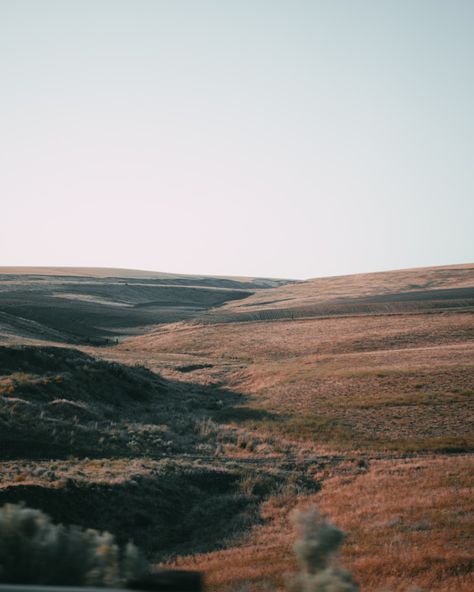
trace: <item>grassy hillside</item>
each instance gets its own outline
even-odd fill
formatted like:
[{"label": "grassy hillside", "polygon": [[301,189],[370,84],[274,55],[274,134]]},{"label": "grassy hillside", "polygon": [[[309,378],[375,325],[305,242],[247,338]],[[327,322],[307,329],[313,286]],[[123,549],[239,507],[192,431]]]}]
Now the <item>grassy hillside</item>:
[{"label": "grassy hillside", "polygon": [[[122,360],[141,360],[164,376],[203,385],[224,385],[229,392],[242,394],[241,401],[216,411],[213,418],[224,425],[234,426],[265,438],[288,443],[323,487],[319,494],[301,493],[282,502],[271,498],[261,510],[268,522],[255,527],[244,543],[223,551],[180,560],[172,565],[204,569],[214,590],[231,590],[247,581],[261,591],[269,581],[282,586],[285,572],[295,568],[291,559],[292,531],[287,512],[296,504],[317,503],[350,534],[343,550],[344,559],[367,592],[383,589],[405,590],[415,585],[438,592],[469,591],[474,584],[472,561],[474,547],[472,515],[474,424],[474,309],[471,296],[474,283],[474,265],[322,279],[261,291],[242,302],[234,302],[206,312],[200,319],[159,327],[147,334],[129,339],[106,354]],[[335,465],[337,455],[344,455],[347,460]]]},{"label": "grassy hillside", "polygon": [[[15,477],[10,463],[0,464],[3,471],[14,481],[0,486],[0,504],[25,502],[28,506],[42,509],[59,522],[76,524],[89,528],[112,531],[121,543],[126,543],[132,538],[151,560],[162,560],[180,553],[204,552],[219,548],[227,538],[239,535],[258,521],[258,507],[263,497],[246,492],[241,487],[242,473],[239,469],[201,465],[197,466],[190,462],[172,463],[158,462],[147,459],[141,461],[87,460],[78,461],[58,461],[50,463],[22,464]],[[276,490],[278,486],[278,479],[274,478],[271,486]]]},{"label": "grassy hillside", "polygon": [[64,268],[0,268],[0,342],[9,343],[40,340],[62,343],[84,343],[105,344],[114,342],[120,336],[144,331],[150,325],[192,318],[210,308],[219,306],[231,300],[246,298],[258,289],[281,284],[283,280],[272,280],[245,278],[225,278],[198,276],[184,276],[127,270]]},{"label": "grassy hillside", "polygon": [[[315,502],[349,533],[342,554],[365,591],[406,590],[415,584],[435,592],[469,592],[474,585],[473,491],[474,403],[474,265],[468,265],[320,279],[269,287],[229,278],[135,277],[132,271],[111,279],[106,270],[84,277],[85,270],[4,279],[0,299],[3,342],[37,345],[0,348],[0,502],[26,500],[62,520],[114,531],[122,541],[131,535],[153,560],[204,570],[211,590],[229,591],[246,584],[258,592],[285,582],[285,572],[296,568],[291,550],[293,538],[289,514],[293,508]],[[76,343],[68,348],[38,346],[38,339],[56,343],[66,340]]]},{"label": "grassy hillside", "polygon": [[[131,366],[99,359],[73,348],[29,346],[0,347],[0,458],[58,458],[94,456],[134,457],[138,455],[150,455],[156,457],[191,452],[197,447],[201,454],[213,455],[216,447],[215,432],[206,423],[217,410],[237,404],[242,397],[215,386],[194,385],[163,377],[140,365]],[[230,442],[236,439],[231,431],[221,438]]]},{"label": "grassy hillside", "polygon": [[[216,414],[216,419],[312,443],[347,448],[387,449],[405,451],[427,450],[456,451],[472,450],[474,443],[472,429],[474,414],[472,403],[474,392],[474,318],[468,301],[453,300],[450,307],[422,312],[425,305],[431,307],[435,296],[448,290],[434,283],[425,299],[407,301],[400,298],[400,287],[417,286],[433,275],[444,277],[441,286],[452,285],[452,290],[473,290],[466,285],[474,281],[474,268],[465,266],[442,273],[438,270],[399,272],[346,279],[350,297],[357,293],[359,301],[378,289],[396,305],[402,302],[408,308],[394,315],[392,308],[384,314],[379,308],[371,314],[320,315],[316,313],[303,319],[256,320],[243,323],[239,309],[247,305],[234,303],[212,311],[206,317],[218,318],[221,322],[187,323],[164,326],[145,335],[128,340],[113,351],[126,359],[144,359],[153,367],[168,371],[170,376],[178,376],[182,364],[194,362],[197,369],[192,375],[194,381],[222,383],[245,397],[245,405],[224,409]],[[286,317],[304,301],[313,298],[320,310],[333,300],[337,289],[342,292],[343,277],[326,281],[318,280],[274,289],[274,293],[293,294],[293,307],[284,310]],[[281,305],[279,298],[274,306],[269,302],[260,305],[267,315],[275,315]],[[223,309],[237,311],[231,321]],[[260,293],[245,300],[250,303],[262,297]]]},{"label": "grassy hillside", "polygon": [[312,478],[297,474],[291,469],[261,466],[257,477],[250,467],[227,454],[215,455],[223,446],[230,453],[240,451],[241,431],[220,428],[209,419],[215,410],[236,402],[236,398],[216,387],[193,389],[189,385],[165,379],[143,367],[104,361],[74,349],[51,347],[0,347],[0,504],[23,501],[50,514],[55,520],[114,532],[122,543],[133,538],[149,557],[158,560],[182,553],[210,550],[223,545],[259,521],[259,505],[265,497],[281,490],[290,477],[303,488],[317,489],[318,485]]},{"label": "grassy hillside", "polygon": [[115,363],[101,361],[76,350],[51,347],[21,347],[0,347],[0,448],[3,457],[66,457],[71,454],[92,455],[101,454],[105,451],[123,454],[130,450],[132,441],[140,435],[141,430],[130,430],[127,423],[137,421],[150,424],[147,436],[155,441],[157,450],[168,439],[164,425],[168,416],[167,406],[173,405],[176,413],[180,412],[180,403],[173,386],[143,367],[131,368]]},{"label": "grassy hillside", "polygon": [[474,580],[472,562],[474,515],[473,493],[474,465],[470,456],[438,457],[373,461],[366,470],[353,471],[325,479],[320,493],[288,498],[271,498],[264,503],[261,511],[266,520],[254,528],[243,544],[221,551],[184,557],[172,563],[172,567],[203,570],[206,575],[206,582],[211,591],[231,591],[244,584],[254,590],[267,590],[269,585],[284,590],[289,575],[297,569],[292,555],[295,535],[289,510],[296,504],[303,507],[314,503],[348,534],[340,559],[344,566],[350,568],[356,581],[360,583],[362,592],[388,590],[400,592],[417,589],[439,592],[471,592]]},{"label": "grassy hillside", "polygon": [[205,322],[225,322],[270,320],[338,316],[370,315],[377,314],[421,312],[437,312],[455,310],[474,311],[474,265],[466,265],[438,267],[333,277],[315,279],[281,286],[271,290],[262,290],[242,302],[230,303],[203,316]]}]

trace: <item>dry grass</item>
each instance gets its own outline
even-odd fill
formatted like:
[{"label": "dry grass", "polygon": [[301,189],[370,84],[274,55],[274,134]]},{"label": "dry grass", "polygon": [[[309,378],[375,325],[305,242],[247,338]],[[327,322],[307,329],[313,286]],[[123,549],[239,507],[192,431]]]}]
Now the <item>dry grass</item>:
[{"label": "dry grass", "polygon": [[[125,342],[115,353],[127,359],[141,357],[151,368],[160,369],[167,377],[178,377],[177,366],[183,363],[211,364],[212,368],[203,368],[182,378],[203,384],[225,384],[230,390],[244,394],[245,399],[239,406],[218,411],[217,418],[276,438],[284,436],[308,449],[317,450],[319,445],[347,451],[355,449],[401,452],[473,450],[474,396],[474,314],[420,314],[207,325],[177,324]],[[234,547],[211,554],[182,558],[177,564],[204,570],[212,590],[234,590],[248,584],[251,589],[264,590],[269,585],[283,588],[286,572],[296,569],[291,549],[293,536],[287,513],[296,505],[316,501],[349,536],[343,551],[343,562],[352,569],[365,591],[410,589],[415,584],[432,591],[461,592],[472,589],[473,513],[473,457],[467,456],[422,457],[418,459],[373,461],[369,471],[334,476],[326,481],[321,494],[304,498],[273,498],[261,508],[265,523],[254,528],[247,538]],[[331,469],[315,472],[319,478],[332,475]]]},{"label": "dry grass", "polygon": [[[301,440],[346,447],[409,450],[468,450],[474,447],[471,425],[474,421],[472,398],[474,391],[474,314],[451,314],[366,317],[196,326],[183,324],[167,326],[150,334],[129,340],[114,350],[114,354],[134,360],[138,357],[167,376],[205,385],[225,383],[227,388],[245,396],[244,406],[217,415],[217,419],[241,424],[270,433],[278,433]],[[206,368],[184,375],[177,371],[180,364],[192,359]]]},{"label": "dry grass", "polygon": [[310,354],[337,354],[374,351],[397,350],[407,348],[463,343],[471,336],[474,329],[473,315],[460,313],[434,315],[378,316],[359,318],[315,319],[273,322],[231,323],[216,325],[200,325],[185,323],[168,324],[145,335],[128,339],[117,350],[162,353],[210,357],[239,362],[280,360]]},{"label": "dry grass", "polygon": [[16,484],[46,487],[65,487],[71,480],[77,485],[89,486],[95,484],[120,485],[137,477],[148,478],[160,469],[160,463],[147,458],[135,459],[75,459],[66,460],[8,461],[0,462],[0,473],[2,477],[0,484],[0,490],[11,487]]},{"label": "dry grass", "polygon": [[460,457],[398,461],[379,461],[373,464],[369,472],[351,479],[337,477],[327,482],[321,497],[321,508],[331,516],[332,520],[348,532],[349,537],[344,549],[343,558],[367,591],[387,587],[397,590],[405,590],[415,584],[427,590],[449,592],[472,591],[474,584],[473,564],[474,550],[474,464],[469,456]]},{"label": "dry grass", "polygon": [[[444,455],[444,451],[473,451],[474,321],[470,291],[474,269],[473,265],[317,280],[264,291],[205,314],[200,324],[195,321],[160,325],[150,333],[126,339],[116,347],[82,349],[101,358],[133,365],[139,363],[161,374],[166,396],[155,396],[133,419],[127,406],[123,423],[110,422],[106,438],[119,432],[140,446],[127,451],[132,460],[52,461],[56,468],[19,460],[0,466],[8,476],[10,493],[37,487],[69,494],[70,479],[87,490],[118,489],[134,509],[133,516],[106,504],[107,520],[121,529],[126,518],[139,521],[169,519],[176,540],[162,542],[161,551],[171,544],[175,553],[200,552],[199,534],[214,552],[178,558],[174,565],[203,569],[211,590],[234,590],[246,583],[262,592],[268,584],[282,589],[286,573],[296,568],[292,551],[294,536],[287,514],[296,506],[317,503],[348,535],[342,558],[366,590],[407,590],[415,584],[434,592],[465,592],[473,588],[473,456]],[[0,382],[0,392],[16,429],[23,414],[30,424],[30,411],[40,394],[57,392],[56,373],[40,384],[28,368],[20,368]],[[190,476],[178,456],[184,452],[205,455],[216,470],[239,477],[231,484],[232,496],[217,503],[207,489],[191,509],[186,488]],[[170,505],[154,510],[159,488],[155,481],[156,462],[143,458],[159,452],[176,455],[169,473],[176,482]],[[354,303],[355,316],[316,318],[348,299],[362,299],[377,297],[372,315],[362,316]],[[265,487],[267,477],[292,483],[264,501],[253,493],[256,487]],[[252,310],[286,318],[278,321],[239,322]],[[392,295],[401,293],[405,314],[393,314]],[[166,438],[156,443],[148,423],[156,430],[166,426]],[[178,495],[184,510],[178,519],[170,509]],[[294,311],[309,311],[314,318],[290,320]],[[211,489],[209,466],[203,473],[199,465],[196,472]],[[185,526],[191,519],[196,528],[196,538],[189,538]],[[320,494],[310,493],[316,479],[325,481]],[[149,533],[150,550],[155,544],[155,530]],[[215,537],[217,519],[222,522],[218,541]],[[445,300],[440,290],[456,290]],[[423,305],[437,314],[420,314]],[[77,513],[83,512],[82,498],[78,499]],[[422,298],[426,291],[439,292]]]},{"label": "dry grass", "polygon": [[474,498],[471,493],[474,482],[474,465],[468,456],[373,462],[368,472],[330,478],[326,481],[321,493],[303,498],[293,496],[273,498],[262,507],[262,516],[268,522],[254,528],[250,536],[234,549],[181,559],[173,565],[203,570],[211,590],[231,590],[247,584],[254,590],[264,590],[270,585],[282,588],[286,574],[296,569],[292,548],[294,536],[288,516],[293,507],[317,503],[333,522],[345,530],[348,536],[341,557],[343,565],[351,569],[363,592],[373,592],[388,588],[394,591],[405,591],[416,585],[433,592],[468,592],[474,588],[473,562],[474,550]]},{"label": "dry grass", "polygon": [[298,505],[298,498],[293,495],[282,495],[271,499],[261,506],[260,514],[265,523],[253,528],[249,535],[241,539],[235,547],[211,553],[179,558],[168,566],[186,569],[197,569],[204,573],[206,586],[210,591],[242,589],[249,585],[253,590],[265,590],[269,587],[284,588],[287,575],[296,570],[296,562],[292,552],[293,534],[289,518],[289,512]]},{"label": "dry grass", "polygon": [[360,298],[401,293],[414,293],[425,290],[472,288],[474,281],[474,264],[469,264],[451,266],[398,270],[385,272],[318,278],[295,284],[288,284],[272,290],[262,290],[242,303],[237,304],[233,303],[225,305],[221,311],[235,314],[236,318],[247,311],[262,311],[266,312],[272,310],[288,311],[300,309],[304,309],[310,312],[313,307],[330,302],[338,302],[350,298]]}]

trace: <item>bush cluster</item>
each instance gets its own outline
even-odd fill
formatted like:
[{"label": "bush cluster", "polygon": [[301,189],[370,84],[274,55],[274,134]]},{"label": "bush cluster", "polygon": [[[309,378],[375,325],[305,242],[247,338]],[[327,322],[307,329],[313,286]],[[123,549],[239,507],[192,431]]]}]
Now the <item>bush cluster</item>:
[{"label": "bush cluster", "polygon": [[131,542],[122,549],[117,545],[114,538],[110,533],[76,527],[53,524],[49,516],[38,510],[14,504],[6,504],[0,510],[0,583],[19,584],[86,586],[124,586],[128,580],[137,578],[147,572],[147,564],[139,551]]}]

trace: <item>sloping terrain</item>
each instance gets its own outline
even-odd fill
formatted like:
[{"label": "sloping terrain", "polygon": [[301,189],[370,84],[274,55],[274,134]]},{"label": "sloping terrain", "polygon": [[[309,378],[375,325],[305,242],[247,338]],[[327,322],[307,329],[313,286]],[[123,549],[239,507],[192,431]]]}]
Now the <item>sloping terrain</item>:
[{"label": "sloping terrain", "polygon": [[207,454],[213,454],[216,444],[211,440],[207,446],[201,435],[201,426],[216,410],[237,403],[242,397],[215,387],[195,386],[166,379],[140,365],[130,366],[102,360],[72,348],[30,346],[0,346],[0,458],[58,458],[112,455],[116,457],[132,457],[138,454],[158,457],[191,451],[196,445]]},{"label": "sloping terrain", "polygon": [[115,363],[102,361],[76,350],[63,348],[18,346],[20,347],[0,347],[0,449],[2,457],[66,457],[71,454],[96,456],[107,451],[118,455],[130,452],[131,442],[141,434],[130,434],[129,427],[135,421],[149,426],[147,437],[158,451],[169,440],[166,422],[169,416],[168,407],[172,407],[176,415],[183,414],[182,403],[173,385],[144,368],[136,367],[132,368]]},{"label": "sloping terrain", "polygon": [[0,268],[0,341],[14,343],[28,339],[67,343],[83,343],[108,344],[123,335],[143,332],[150,325],[192,318],[210,308],[219,306],[230,300],[246,298],[256,290],[280,284],[284,281],[246,278],[227,278],[173,275],[129,270],[54,268]]},{"label": "sloping terrain", "polygon": [[[300,497],[299,505],[315,504],[347,533],[341,559],[344,566],[349,567],[363,592],[389,590],[404,592],[411,590],[470,592],[473,586],[472,535],[474,528],[474,498],[473,494],[474,464],[471,457],[461,455],[373,461],[366,470],[352,471],[325,480],[321,492]],[[208,588],[213,591],[231,591],[243,585],[252,590],[285,589],[289,578],[297,569],[293,551],[295,534],[289,510],[298,503],[296,496],[271,498],[263,504],[261,513],[267,520],[253,528],[250,535],[239,545],[222,551],[188,556],[171,563],[171,567],[200,570],[205,573]]]},{"label": "sloping terrain", "polygon": [[[55,520],[114,532],[124,544],[132,537],[151,559],[160,560],[181,553],[213,550],[260,521],[258,509],[263,498],[279,490],[292,471],[262,467],[255,479],[249,468],[224,457],[216,457],[217,449],[225,445],[229,450],[239,451],[239,431],[221,429],[209,419],[213,411],[238,401],[238,397],[222,392],[217,388],[195,388],[165,379],[145,368],[104,361],[74,349],[53,347],[0,347],[0,504],[25,502],[50,514]],[[308,488],[315,490],[318,485],[308,477]],[[305,478],[297,477],[303,487]]]},{"label": "sloping terrain", "polygon": [[[258,507],[263,497],[242,490],[242,472],[237,468],[216,467],[183,462],[177,465],[171,462],[162,463],[144,459],[140,461],[97,460],[44,462],[34,464],[22,463],[16,475],[17,481],[0,487],[0,504],[25,502],[28,506],[40,508],[59,522],[77,524],[87,528],[112,531],[124,545],[132,538],[151,559],[156,561],[181,553],[204,552],[218,548],[230,537],[240,534],[258,521]],[[7,473],[12,473],[11,463],[0,464],[0,468]],[[98,476],[105,464],[109,468],[106,475]],[[271,480],[271,487],[278,488],[278,477]]]},{"label": "sloping terrain", "polygon": [[[387,448],[403,450],[471,450],[474,445],[472,427],[474,420],[472,401],[474,390],[474,300],[457,297],[474,291],[474,266],[465,265],[451,268],[436,268],[313,280],[262,291],[240,303],[234,302],[209,311],[202,319],[160,327],[145,335],[130,339],[114,349],[114,356],[120,352],[124,359],[142,359],[155,369],[175,371],[168,376],[177,376],[183,367],[194,368],[191,379],[224,384],[230,389],[247,397],[245,406],[222,410],[217,418],[317,443],[356,448]],[[375,304],[372,311],[356,309],[349,313],[355,302],[365,302],[371,298]],[[240,310],[259,306],[260,312],[252,321]],[[337,300],[345,314],[326,314]],[[304,309],[310,312],[303,318],[293,313]]]},{"label": "sloping terrain", "polygon": [[271,290],[262,290],[242,302],[229,303],[221,308],[209,311],[203,318],[206,322],[227,322],[269,320],[335,316],[344,316],[420,312],[434,312],[454,310],[474,311],[474,265],[467,265],[450,266],[322,278],[284,285]]},{"label": "sloping terrain", "polygon": [[216,419],[315,444],[351,448],[388,449],[405,451],[428,450],[472,450],[474,446],[474,407],[474,315],[467,313],[428,314],[358,316],[273,322],[236,323],[166,327],[118,346],[115,355],[120,351],[125,359],[142,359],[154,369],[160,368],[170,378],[182,375],[181,364],[194,360],[196,370],[186,375],[195,382],[225,384],[233,392],[241,393],[245,399],[244,405],[223,409],[215,414]]},{"label": "sloping terrain", "polygon": [[[153,559],[204,571],[211,589],[221,592],[244,586],[259,592],[285,583],[285,572],[294,570],[290,510],[315,501],[348,535],[342,557],[367,592],[387,588],[403,591],[415,585],[437,592],[469,592],[474,585],[473,556],[474,342],[474,264],[320,279],[270,286],[249,280],[142,276],[121,270],[119,279],[109,277],[109,271],[45,270],[50,274],[4,279],[5,285],[28,295],[27,315],[11,314],[16,296],[2,310],[16,320],[0,334],[8,343],[76,342],[75,347],[0,347],[0,500],[35,502],[57,519],[114,531],[123,539],[132,536]],[[34,316],[49,308],[50,317]]]},{"label": "sloping terrain", "polygon": [[[213,416],[217,423],[243,428],[260,437],[289,442],[323,486],[319,495],[304,493],[283,499],[271,498],[260,510],[268,521],[254,529],[242,543],[224,551],[185,558],[172,565],[203,569],[215,591],[232,590],[243,584],[260,591],[270,582],[279,587],[285,582],[284,572],[296,569],[291,550],[293,535],[287,512],[296,504],[314,501],[349,533],[343,552],[346,565],[354,571],[365,592],[387,588],[403,591],[415,585],[437,592],[468,591],[474,586],[472,521],[474,425],[474,310],[471,295],[474,284],[474,265],[313,280],[259,292],[244,301],[228,303],[193,320],[159,327],[147,334],[128,339],[106,354],[125,361],[139,360],[167,377],[204,385],[218,385],[242,396],[241,402],[216,411]],[[360,458],[333,473],[336,454]],[[315,461],[326,458],[325,467]]]}]

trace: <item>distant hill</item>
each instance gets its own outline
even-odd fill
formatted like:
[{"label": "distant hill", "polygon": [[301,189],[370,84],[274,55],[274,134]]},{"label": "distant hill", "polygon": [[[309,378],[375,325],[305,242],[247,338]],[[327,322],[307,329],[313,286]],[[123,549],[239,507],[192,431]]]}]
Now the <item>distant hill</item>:
[{"label": "distant hill", "polygon": [[0,267],[0,341],[7,343],[34,343],[38,340],[51,342],[76,344],[89,343],[98,345],[112,343],[120,336],[145,332],[147,326],[193,318],[212,307],[217,307],[231,300],[246,298],[258,290],[284,284],[287,280],[272,279],[190,276],[131,270],[100,268],[68,268]]},{"label": "distant hill", "polygon": [[0,266],[0,275],[17,276],[38,276],[71,277],[116,278],[146,279],[159,280],[175,284],[197,284],[222,286],[222,284],[252,288],[274,287],[288,282],[288,279],[276,278],[258,278],[247,276],[217,276],[182,274],[122,268],[76,267],[59,266],[55,267],[17,266]]},{"label": "distant hill", "polygon": [[202,318],[208,322],[228,322],[359,315],[360,314],[377,314],[438,311],[447,310],[474,310],[474,264],[389,271],[383,272],[319,278],[280,286],[274,289],[260,290],[242,302],[230,302],[220,308],[209,311]]},{"label": "distant hill", "polygon": [[172,325],[161,326],[143,335],[132,337],[111,350],[111,354],[124,361],[145,359],[150,367],[194,383],[224,385],[230,392],[239,393],[246,399],[239,406],[216,412],[217,420],[246,426],[264,433],[348,449],[389,449],[407,452],[420,451],[466,452],[474,449],[472,400],[474,380],[474,264],[315,279],[256,292],[244,300],[237,300],[204,312],[200,317]]}]

